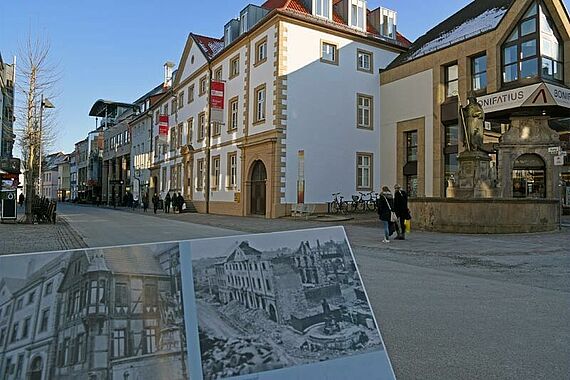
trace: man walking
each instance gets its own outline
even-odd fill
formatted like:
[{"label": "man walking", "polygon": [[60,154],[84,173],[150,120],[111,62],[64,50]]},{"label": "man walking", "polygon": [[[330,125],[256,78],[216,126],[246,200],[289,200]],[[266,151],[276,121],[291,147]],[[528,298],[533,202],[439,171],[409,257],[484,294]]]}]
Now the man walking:
[{"label": "man walking", "polygon": [[409,219],[408,202],[408,198],[406,192],[402,190],[400,184],[394,184],[394,211],[398,218],[397,228],[398,236],[394,239],[399,240],[405,240],[405,220]]},{"label": "man walking", "polygon": [[169,213],[170,209],[171,201],[171,197],[169,192],[168,192],[165,198],[164,203],[165,213]]},{"label": "man walking", "polygon": [[157,193],[155,193],[152,198],[154,213],[155,214],[157,214],[157,212],[159,205],[159,197]]}]

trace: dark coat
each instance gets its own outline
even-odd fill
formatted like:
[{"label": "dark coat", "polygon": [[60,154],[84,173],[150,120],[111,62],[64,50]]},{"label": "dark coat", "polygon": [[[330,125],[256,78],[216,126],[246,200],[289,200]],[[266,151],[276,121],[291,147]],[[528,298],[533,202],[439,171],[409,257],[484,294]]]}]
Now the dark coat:
[{"label": "dark coat", "polygon": [[393,210],[394,205],[393,196],[389,193],[381,193],[377,200],[377,210],[380,220],[391,222],[391,210]]},{"label": "dark coat", "polygon": [[405,191],[401,190],[399,190],[395,192],[394,199],[394,207],[393,211],[396,213],[399,218],[403,218],[401,217],[407,218],[408,214],[408,197]]},{"label": "dark coat", "polygon": [[166,207],[170,206],[171,202],[171,197],[169,193],[167,193],[167,194],[164,201],[166,202],[164,203],[168,206]]}]

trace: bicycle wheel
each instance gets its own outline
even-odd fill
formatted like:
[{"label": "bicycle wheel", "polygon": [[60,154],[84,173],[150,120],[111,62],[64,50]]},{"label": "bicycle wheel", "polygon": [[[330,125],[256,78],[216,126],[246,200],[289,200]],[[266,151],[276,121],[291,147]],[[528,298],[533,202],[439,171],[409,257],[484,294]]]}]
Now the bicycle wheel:
[{"label": "bicycle wheel", "polygon": [[338,202],[336,201],[335,201],[331,203],[331,205],[330,209],[331,213],[336,214],[340,212],[340,207]]},{"label": "bicycle wheel", "polygon": [[358,211],[362,212],[366,211],[366,201],[362,200],[360,201],[359,201],[357,205]]},{"label": "bicycle wheel", "polygon": [[347,214],[349,211],[349,203],[346,201],[344,201],[340,203],[340,213],[345,214]]},{"label": "bicycle wheel", "polygon": [[376,202],[372,200],[369,200],[366,205],[367,209],[370,211],[375,211],[376,209]]}]

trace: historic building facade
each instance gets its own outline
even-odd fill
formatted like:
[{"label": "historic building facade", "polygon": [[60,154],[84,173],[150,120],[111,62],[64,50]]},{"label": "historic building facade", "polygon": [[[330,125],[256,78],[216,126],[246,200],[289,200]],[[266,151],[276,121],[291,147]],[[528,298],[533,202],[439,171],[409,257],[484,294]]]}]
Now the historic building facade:
[{"label": "historic building facade", "polygon": [[[458,173],[457,154],[464,150],[462,129],[458,114],[458,105],[466,105],[469,93],[474,94],[483,108],[486,120],[482,147],[488,153],[503,187],[500,191],[503,197],[558,198],[559,177],[567,183],[570,179],[569,159],[558,161],[556,147],[568,147],[570,124],[570,20],[563,1],[559,0],[476,0],[420,37],[381,74],[381,151],[383,157],[381,171],[384,184],[402,183],[413,197],[445,197],[448,181]],[[523,132],[528,123],[536,124],[526,138]],[[553,144],[548,142],[556,131]],[[498,147],[505,153],[501,158]]]},{"label": "historic building facade", "polygon": [[[395,31],[396,13],[383,8],[368,11],[365,1],[325,1],[323,7],[317,7],[314,1],[286,0],[269,0],[260,6],[249,5],[241,11],[239,19],[230,20],[224,28],[224,39],[217,39],[190,33],[170,92],[154,107],[153,175],[162,194],[170,190],[183,193],[186,200],[191,200],[200,212],[277,217],[289,214],[292,204],[303,203],[313,204],[324,211],[333,192],[353,193],[378,189],[380,174],[380,111],[379,70],[385,68],[409,43]],[[224,116],[216,119],[211,109],[210,87],[212,80],[225,82]],[[160,116],[168,117],[168,133],[161,135],[159,131]]]}]

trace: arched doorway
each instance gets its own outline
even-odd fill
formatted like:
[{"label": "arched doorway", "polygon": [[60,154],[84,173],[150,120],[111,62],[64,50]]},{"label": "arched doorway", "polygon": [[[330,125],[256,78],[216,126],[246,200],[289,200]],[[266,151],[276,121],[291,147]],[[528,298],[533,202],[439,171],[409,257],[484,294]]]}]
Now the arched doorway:
[{"label": "arched doorway", "polygon": [[277,320],[276,311],[274,306],[270,304],[269,306],[269,310],[270,318],[272,321],[277,322]]},{"label": "arched doorway", "polygon": [[41,380],[42,378],[42,373],[43,367],[42,358],[38,356],[38,357],[34,358],[31,364],[30,370],[30,374],[29,379],[32,380]]},{"label": "arched doorway", "polygon": [[267,175],[265,166],[261,160],[256,160],[253,165],[252,172],[250,180],[251,184],[250,203],[250,213],[254,215],[266,215],[266,185]]},{"label": "arched doorway", "polygon": [[538,154],[523,154],[517,158],[514,162],[512,174],[513,190],[513,198],[546,198],[546,166],[544,161]]}]

